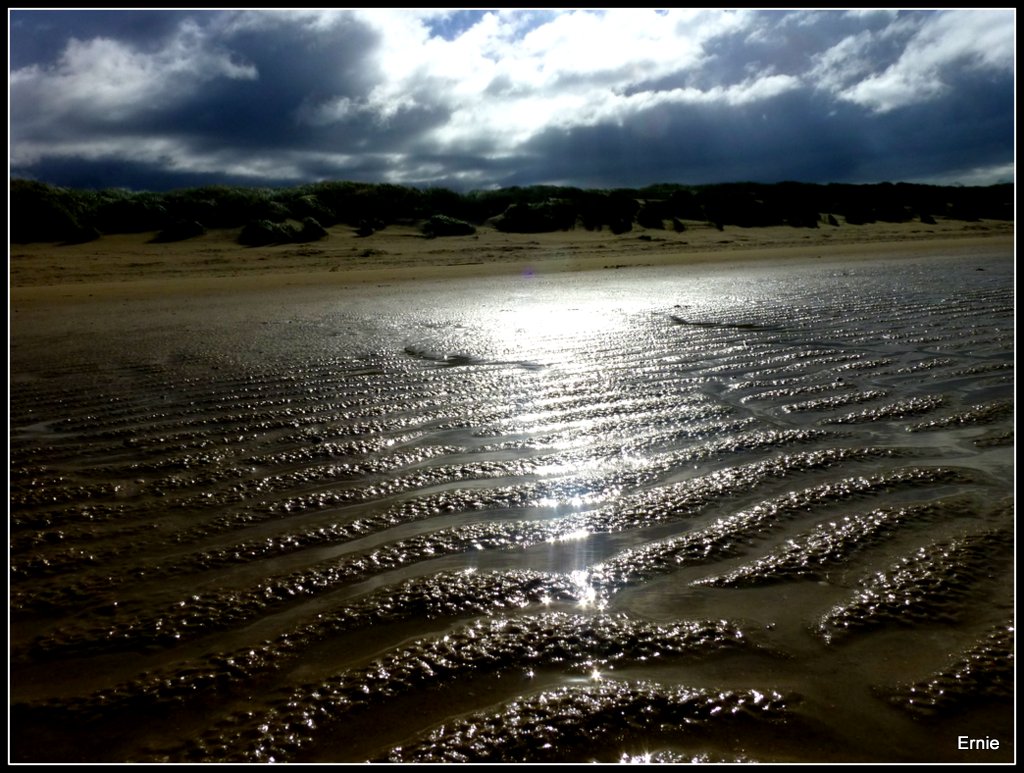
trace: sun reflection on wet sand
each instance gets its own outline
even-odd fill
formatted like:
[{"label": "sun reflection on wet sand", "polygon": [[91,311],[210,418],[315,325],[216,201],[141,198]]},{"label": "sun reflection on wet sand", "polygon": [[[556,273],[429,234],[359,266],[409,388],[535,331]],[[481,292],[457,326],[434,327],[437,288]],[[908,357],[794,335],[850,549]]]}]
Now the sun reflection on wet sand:
[{"label": "sun reflection on wet sand", "polygon": [[73,753],[89,760],[343,762],[365,759],[533,762],[542,747],[566,761],[736,761],[736,737],[755,761],[931,760],[942,742],[943,722],[914,722],[915,712],[955,710],[1002,736],[1012,728],[1013,626],[1005,627],[1013,597],[1013,260],[1006,256],[983,265],[877,266],[839,284],[814,270],[715,281],[682,273],[521,281],[469,297],[463,284],[376,300],[351,336],[315,334],[346,329],[339,299],[305,312],[310,325],[279,324],[259,342],[297,353],[269,363],[242,337],[218,368],[141,351],[128,369],[101,359],[75,370],[50,363],[12,395],[11,480],[11,703],[24,756]]},{"label": "sun reflection on wet sand", "polygon": [[514,308],[504,303],[495,304],[498,308],[490,313],[486,321],[480,320],[481,334],[498,351],[521,354],[539,362],[567,367],[593,356],[606,338],[628,324],[628,317],[624,309],[610,310],[605,299],[583,293],[533,299],[520,297]]},{"label": "sun reflection on wet sand", "polygon": [[576,589],[578,602],[578,606],[582,608],[593,608],[599,610],[603,609],[607,607],[607,599],[600,595],[591,583],[590,578],[590,571],[585,569],[570,571],[569,576]]}]

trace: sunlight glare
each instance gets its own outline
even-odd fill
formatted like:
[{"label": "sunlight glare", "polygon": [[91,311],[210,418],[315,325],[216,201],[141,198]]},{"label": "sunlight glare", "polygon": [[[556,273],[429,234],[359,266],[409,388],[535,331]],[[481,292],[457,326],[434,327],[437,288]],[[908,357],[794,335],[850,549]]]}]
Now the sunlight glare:
[{"label": "sunlight glare", "polygon": [[593,343],[618,325],[618,315],[608,314],[608,309],[596,303],[568,308],[554,302],[535,302],[512,309],[504,309],[494,316],[490,332],[495,344],[507,350],[521,351],[531,357],[555,354],[561,358],[570,350],[578,348],[589,350]]},{"label": "sunlight glare", "polygon": [[586,608],[592,606],[603,607],[604,603],[599,601],[597,591],[591,584],[589,578],[589,572],[586,570],[574,570],[569,576],[571,580],[577,588],[578,605],[582,608]]}]

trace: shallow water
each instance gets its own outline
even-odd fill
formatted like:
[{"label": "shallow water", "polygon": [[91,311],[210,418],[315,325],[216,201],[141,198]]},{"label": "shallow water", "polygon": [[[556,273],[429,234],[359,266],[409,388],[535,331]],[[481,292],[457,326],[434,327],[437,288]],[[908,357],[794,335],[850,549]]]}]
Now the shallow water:
[{"label": "shallow water", "polygon": [[[341,290],[286,291],[261,303],[209,300],[202,320],[174,301],[148,301],[144,323],[132,303],[75,307],[56,327],[28,313],[16,315],[11,353],[11,756],[15,761],[591,761],[1004,762],[1013,759],[1014,299],[1011,255],[979,255],[977,259],[805,264],[779,268],[666,268]],[[959,751],[959,737],[988,740],[984,751]]]}]

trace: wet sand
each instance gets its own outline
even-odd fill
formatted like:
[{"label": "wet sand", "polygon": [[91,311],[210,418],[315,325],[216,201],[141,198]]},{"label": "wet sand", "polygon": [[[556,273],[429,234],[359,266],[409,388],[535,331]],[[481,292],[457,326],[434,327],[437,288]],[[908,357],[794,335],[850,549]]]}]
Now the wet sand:
[{"label": "wet sand", "polygon": [[[147,245],[143,234],[70,247],[36,245],[12,248],[10,587],[12,760],[22,762],[419,762],[442,761],[1003,762],[1013,759],[1014,357],[1012,228],[985,223],[949,225],[945,239],[883,225],[840,244],[838,230],[659,234],[480,235],[478,240],[426,240],[399,230],[363,239],[338,231],[318,244],[241,250],[226,233],[176,245]],[[964,752],[956,747],[962,734],[1000,739],[1000,750]]]}]

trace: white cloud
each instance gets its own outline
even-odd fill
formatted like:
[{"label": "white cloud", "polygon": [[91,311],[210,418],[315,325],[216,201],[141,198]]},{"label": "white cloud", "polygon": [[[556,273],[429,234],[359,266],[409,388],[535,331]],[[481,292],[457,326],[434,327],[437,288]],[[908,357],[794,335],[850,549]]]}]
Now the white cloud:
[{"label": "white cloud", "polygon": [[[934,99],[946,93],[950,87],[948,68],[1012,70],[1014,66],[1014,18],[1011,11],[948,11],[896,22],[878,31],[864,31],[846,38],[817,57],[814,75],[820,87],[833,91],[841,99],[881,112]],[[897,58],[880,71],[873,57],[880,48],[903,36],[907,37]]]},{"label": "white cloud", "polygon": [[939,97],[946,91],[946,85],[934,75],[911,68],[907,69],[894,66],[889,68],[883,73],[869,77],[844,91],[840,96],[843,99],[869,108],[877,112],[883,112]]},{"label": "white cloud", "polygon": [[810,75],[819,88],[836,92],[846,88],[850,85],[870,76],[876,65],[869,54],[875,36],[869,31],[864,31],[846,37],[825,51],[814,57],[815,63]]},{"label": "white cloud", "polygon": [[591,126],[603,120],[620,121],[631,112],[662,102],[721,100],[728,105],[771,96],[794,86],[793,80],[777,77],[704,91],[672,89],[634,93],[638,85],[703,67],[705,43],[715,36],[750,25],[754,17],[746,12],[668,10],[569,11],[538,20],[537,13],[526,11],[488,12],[451,40],[429,34],[430,13],[389,10],[358,11],[357,16],[381,37],[374,62],[383,79],[360,104],[342,99],[319,110],[313,119],[319,123],[350,118],[356,112],[375,112],[384,120],[401,111],[433,104],[449,114],[447,122],[423,138],[447,149],[485,144],[497,153],[509,150],[549,127]]},{"label": "white cloud", "polygon": [[604,73],[612,75],[619,83],[653,77],[697,65],[702,55],[700,38],[695,35],[677,35],[673,24],[664,17],[652,11],[613,10],[602,14],[580,11],[569,12],[559,16],[549,23],[531,30],[511,52],[519,62],[527,65],[537,87],[553,86],[573,77],[589,78]]},{"label": "white cloud", "polygon": [[67,116],[79,119],[86,117],[96,121],[115,123],[148,111],[155,105],[164,105],[199,88],[202,83],[217,78],[254,79],[258,75],[252,66],[235,62],[228,53],[209,45],[208,37],[194,24],[186,22],[164,48],[152,53],[141,52],[122,42],[100,37],[84,41],[72,37],[54,67],[46,68],[35,65],[15,70],[10,77],[11,99],[25,117],[32,116],[51,122]]},{"label": "white cloud", "polygon": [[1013,11],[979,11],[963,10],[943,12],[925,24],[919,36],[909,44],[901,60],[906,60],[909,66],[924,68],[936,68],[949,63],[959,63],[969,67],[983,67],[995,69],[1012,69],[1014,64],[1015,22]]},{"label": "white cloud", "polygon": [[86,159],[92,161],[118,159],[127,155],[142,163],[175,164],[175,160],[187,157],[189,149],[177,141],[165,138],[139,137],[120,137],[107,139],[54,140],[38,141],[30,139],[20,141],[12,151],[11,161],[13,165],[30,165],[45,156]]}]

